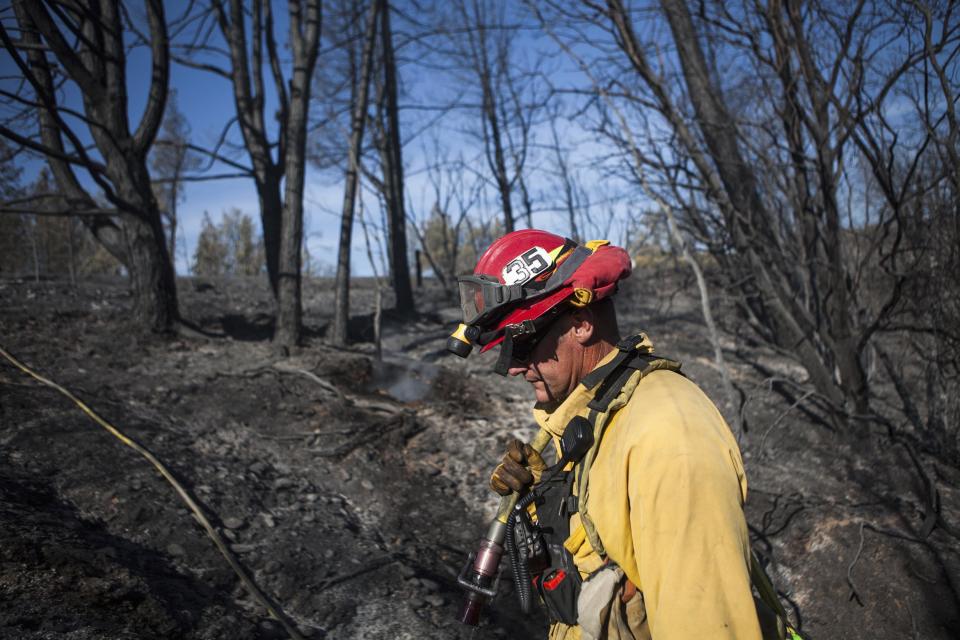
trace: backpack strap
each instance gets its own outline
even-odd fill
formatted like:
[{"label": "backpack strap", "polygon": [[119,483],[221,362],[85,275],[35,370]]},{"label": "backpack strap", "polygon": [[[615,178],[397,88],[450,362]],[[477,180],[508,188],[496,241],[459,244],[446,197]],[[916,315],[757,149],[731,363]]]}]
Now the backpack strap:
[{"label": "backpack strap", "polygon": [[609,363],[595,369],[585,376],[580,383],[588,389],[591,389],[607,379],[613,371],[619,368],[629,359],[640,353],[650,353],[650,348],[645,346],[640,347],[647,336],[641,333],[621,340],[616,346],[618,353]]},{"label": "backpack strap", "polygon": [[588,404],[589,412],[587,418],[594,427],[594,443],[579,465],[576,483],[580,518],[591,546],[603,559],[607,557],[598,533],[588,513],[589,473],[611,417],[628,402],[637,385],[651,372],[661,369],[679,372],[682,363],[669,359],[653,355],[649,347],[644,344],[646,335],[639,334],[620,341],[617,345],[619,352],[611,361],[587,375],[580,383],[589,389],[596,389],[593,399]]}]

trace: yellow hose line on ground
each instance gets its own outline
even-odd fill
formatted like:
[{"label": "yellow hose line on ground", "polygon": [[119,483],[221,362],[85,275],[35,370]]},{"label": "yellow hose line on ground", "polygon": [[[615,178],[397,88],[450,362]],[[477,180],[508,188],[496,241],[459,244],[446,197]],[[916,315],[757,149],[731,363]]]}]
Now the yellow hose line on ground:
[{"label": "yellow hose line on ground", "polygon": [[157,459],[150,451],[115,428],[67,389],[30,369],[0,346],[0,354],[17,368],[39,382],[56,390],[71,400],[90,418],[122,442],[136,451],[154,466],[173,488],[182,500],[189,508],[203,527],[208,535],[244,585],[254,597],[284,628],[293,640],[305,640],[279,607],[271,602],[260,590],[246,572],[229,549],[221,536],[212,525],[198,504],[162,462]]}]

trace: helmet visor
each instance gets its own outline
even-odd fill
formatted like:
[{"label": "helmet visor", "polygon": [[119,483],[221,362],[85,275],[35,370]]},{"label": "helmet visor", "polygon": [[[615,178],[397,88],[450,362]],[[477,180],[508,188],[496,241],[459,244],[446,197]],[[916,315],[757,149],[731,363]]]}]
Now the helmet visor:
[{"label": "helmet visor", "polygon": [[[485,301],[484,290],[489,287],[500,287],[499,283],[484,276],[465,276],[458,279],[461,309],[464,324],[473,324],[488,310]],[[487,298],[492,297],[488,293]]]},{"label": "helmet visor", "polygon": [[480,274],[478,275],[462,276],[458,278],[461,306],[464,324],[481,326],[498,317],[513,305],[530,297],[520,285],[503,285],[495,277]]}]

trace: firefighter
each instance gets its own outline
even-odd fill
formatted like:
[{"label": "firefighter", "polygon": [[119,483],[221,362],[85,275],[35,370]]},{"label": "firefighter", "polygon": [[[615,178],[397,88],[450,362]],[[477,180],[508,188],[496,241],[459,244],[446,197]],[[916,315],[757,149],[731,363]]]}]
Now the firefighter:
[{"label": "firefighter", "polygon": [[[535,518],[550,550],[547,567],[532,567],[533,584],[550,617],[550,640],[589,638],[718,639],[783,638],[785,621],[754,595],[751,586],[752,554],[743,509],[748,486],[737,442],[713,402],[679,370],[679,364],[656,355],[646,335],[621,337],[612,296],[632,268],[627,252],[602,240],[580,244],[541,230],[521,230],[499,238],[482,255],[473,274],[459,279],[464,322],[452,338],[452,349],[464,357],[474,345],[484,351],[501,346],[495,369],[501,374],[524,377],[535,399],[533,415],[538,425],[552,435],[556,446],[575,415],[589,420],[595,436],[590,453],[564,471],[566,479],[538,499]],[[501,495],[526,492],[537,486],[547,467],[542,457],[528,445],[514,440],[490,479],[491,488]]]}]

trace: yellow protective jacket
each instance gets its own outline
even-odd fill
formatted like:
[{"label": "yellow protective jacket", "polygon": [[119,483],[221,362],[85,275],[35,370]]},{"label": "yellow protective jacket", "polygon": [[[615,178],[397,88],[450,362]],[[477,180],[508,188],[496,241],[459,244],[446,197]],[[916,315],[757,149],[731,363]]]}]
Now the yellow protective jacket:
[{"label": "yellow protective jacket", "polygon": [[[620,408],[612,411],[586,482],[587,511],[609,560],[617,564],[637,589],[639,598],[626,607],[632,633],[609,631],[609,638],[652,638],[656,640],[688,640],[694,638],[752,640],[762,638],[750,582],[750,545],[743,507],[748,487],[737,442],[716,407],[694,383],[673,371],[657,370],[642,377],[635,372],[621,393]],[[577,415],[587,416],[593,392],[581,385],[554,411],[533,410],[538,424],[554,436],[556,446],[569,420]],[[570,536],[566,543],[583,578],[600,568],[605,561],[593,548],[577,513],[570,518]],[[580,640],[580,628],[557,623],[551,626],[549,640]],[[608,363],[616,354],[616,349],[597,366]],[[652,348],[644,336],[643,345]]]}]

